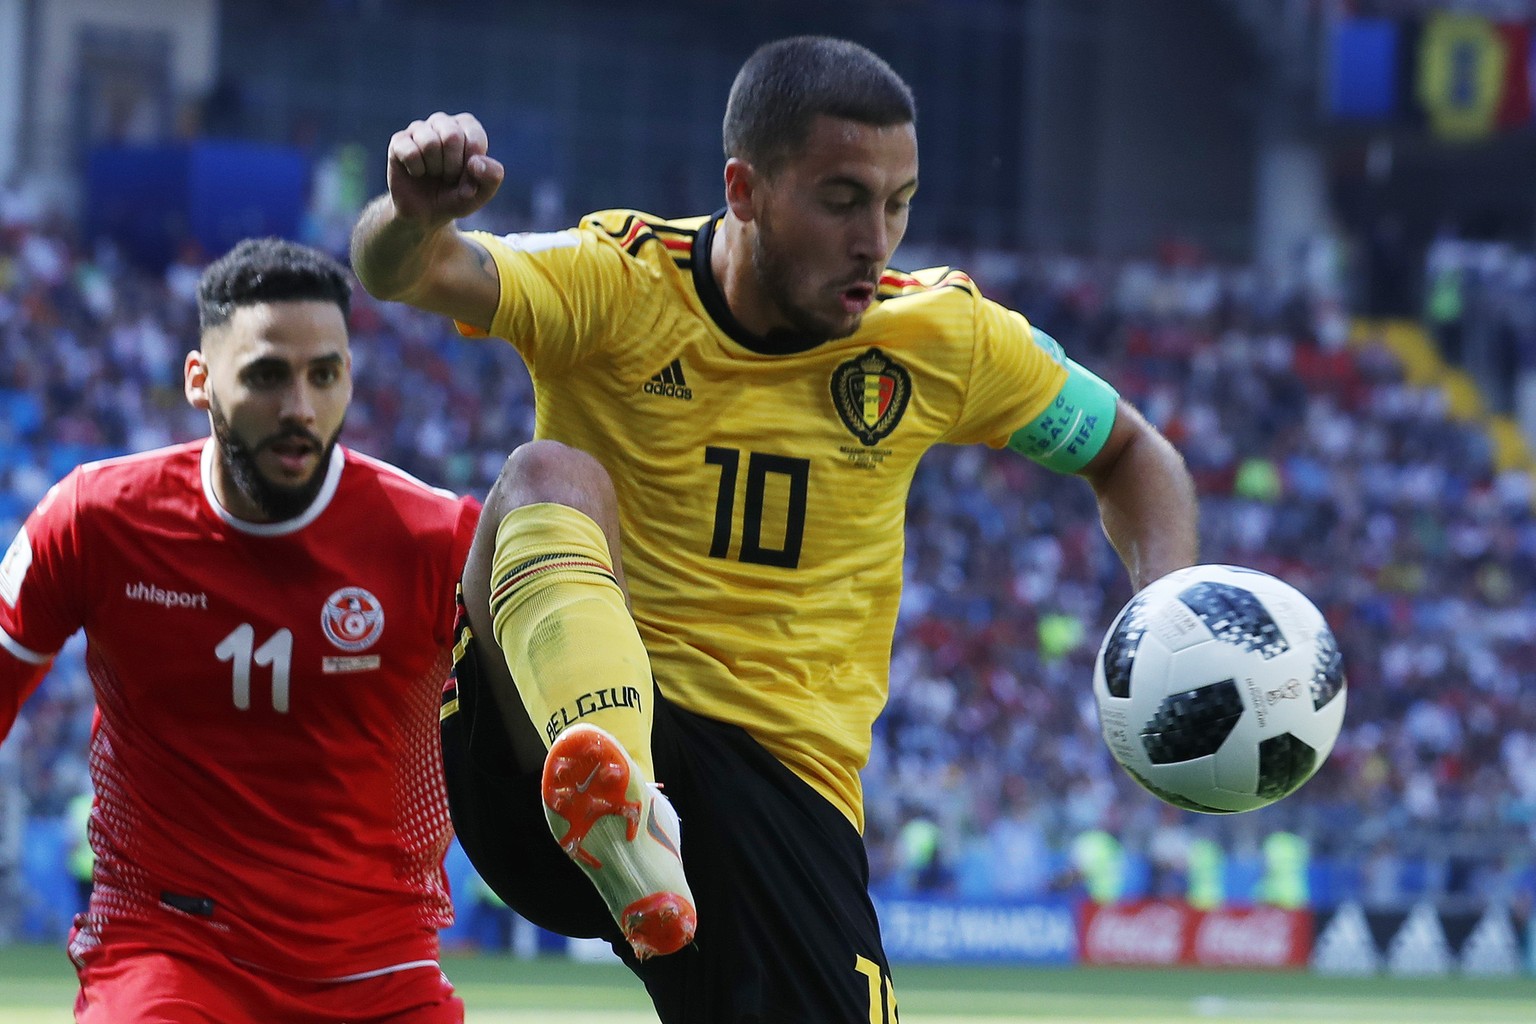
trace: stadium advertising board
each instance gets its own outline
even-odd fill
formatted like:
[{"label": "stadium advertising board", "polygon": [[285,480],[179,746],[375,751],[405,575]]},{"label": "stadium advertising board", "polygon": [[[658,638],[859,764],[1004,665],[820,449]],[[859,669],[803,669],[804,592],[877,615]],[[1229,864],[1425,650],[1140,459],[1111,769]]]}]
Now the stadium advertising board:
[{"label": "stadium advertising board", "polygon": [[1234,907],[1202,912],[1179,902],[1150,900],[1107,905],[1083,903],[1079,915],[1082,962],[1095,965],[1224,967],[1254,969],[1302,968],[1307,965],[1312,943],[1312,917],[1310,912],[1266,907]]},{"label": "stadium advertising board", "polygon": [[1405,911],[1368,910],[1357,903],[1348,903],[1320,917],[1312,960],[1313,971],[1321,974],[1366,976],[1381,975],[1416,977],[1453,975],[1492,977],[1517,975],[1527,968],[1526,956],[1536,959],[1536,945],[1530,952],[1522,948],[1521,932],[1527,925],[1522,916],[1496,904],[1475,912],[1444,912],[1428,901]]},{"label": "stadium advertising board", "polygon": [[1066,965],[1077,961],[1078,936],[1072,905],[1067,901],[1017,902],[919,899],[876,899],[887,955],[892,962],[1000,962],[1036,965]]},{"label": "stadium advertising board", "polygon": [[1275,968],[1302,968],[1307,965],[1313,937],[1313,917],[1309,911],[1284,909],[1275,907],[1229,908],[1205,912],[1194,911],[1192,946],[1186,963],[1202,967]]}]

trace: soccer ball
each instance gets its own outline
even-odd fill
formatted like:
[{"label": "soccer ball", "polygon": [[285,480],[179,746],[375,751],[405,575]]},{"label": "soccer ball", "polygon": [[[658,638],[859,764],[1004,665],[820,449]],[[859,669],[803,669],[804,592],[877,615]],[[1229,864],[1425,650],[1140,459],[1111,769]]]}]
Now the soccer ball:
[{"label": "soccer ball", "polygon": [[1129,601],[1107,632],[1095,665],[1094,686],[1103,736],[1114,757],[1146,790],[1183,809],[1216,814],[1252,810],[1275,802],[1300,787],[1328,757],[1341,728],[1346,700],[1346,681],[1336,640],[1318,609],[1294,587],[1268,574],[1243,567],[1209,564],[1174,571],[1149,585]]}]

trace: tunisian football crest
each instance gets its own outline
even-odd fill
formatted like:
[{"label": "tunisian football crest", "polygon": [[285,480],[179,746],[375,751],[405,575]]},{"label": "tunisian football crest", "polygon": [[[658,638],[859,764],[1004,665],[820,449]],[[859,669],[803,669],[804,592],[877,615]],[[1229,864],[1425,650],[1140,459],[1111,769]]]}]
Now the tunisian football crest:
[{"label": "tunisian football crest", "polygon": [[870,348],[865,354],[839,365],[833,372],[831,386],[834,407],[846,427],[866,446],[873,446],[892,432],[899,422],[907,406],[911,392],[911,379],[908,371],[877,348]]},{"label": "tunisian football crest", "polygon": [[322,627],[327,638],[341,650],[356,653],[371,647],[381,635],[384,627],[384,612],[378,599],[369,591],[360,587],[346,587],[336,591],[326,600],[322,613]]}]

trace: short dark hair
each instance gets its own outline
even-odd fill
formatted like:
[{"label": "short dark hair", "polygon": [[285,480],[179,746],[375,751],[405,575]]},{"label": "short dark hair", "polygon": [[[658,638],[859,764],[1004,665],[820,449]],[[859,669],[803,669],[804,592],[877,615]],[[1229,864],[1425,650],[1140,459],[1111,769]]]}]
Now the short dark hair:
[{"label": "short dark hair", "polygon": [[723,124],[724,155],[744,159],[768,174],[773,172],[804,143],[814,117],[824,115],[882,127],[916,122],[915,102],[909,86],[882,58],[855,42],[819,36],[799,36],[771,42],[759,48],[741,67],[730,91]]},{"label": "short dark hair", "polygon": [[345,318],[350,312],[351,284],[345,269],[337,262],[318,250],[279,238],[246,239],[207,267],[201,276],[198,291],[199,326],[204,332],[227,322],[238,307],[269,302],[317,300],[336,304]]}]

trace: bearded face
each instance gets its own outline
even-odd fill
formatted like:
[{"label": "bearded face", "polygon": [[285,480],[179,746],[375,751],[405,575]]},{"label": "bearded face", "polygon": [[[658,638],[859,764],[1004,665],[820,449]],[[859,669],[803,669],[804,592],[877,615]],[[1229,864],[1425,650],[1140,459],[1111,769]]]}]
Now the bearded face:
[{"label": "bearded face", "polygon": [[202,351],[189,354],[186,373],[189,399],[209,412],[217,458],[213,486],[223,507],[237,517],[256,522],[282,521],[300,515],[318,496],[352,396],[346,319],[334,303],[304,300],[261,303],[238,308],[227,322],[205,333]]},{"label": "bearded face", "polygon": [[[291,425],[253,441],[242,437],[226,416],[217,399],[211,398],[210,415],[220,463],[227,478],[239,492],[256,506],[267,520],[277,522],[296,517],[312,504],[323,485],[334,447],[342,428],[339,424],[325,441],[303,426]],[[309,464],[306,477],[303,470],[271,477],[262,468],[263,453],[285,460],[298,460],[301,466]]]},{"label": "bearded face", "polygon": [[911,124],[876,127],[825,116],[817,117],[800,149],[769,173],[757,174],[752,195],[751,267],[753,272],[747,316],[769,332],[780,330],[817,341],[847,337],[857,331],[875,300],[881,274],[906,231],[910,201],[916,189],[917,158],[915,136]]}]

